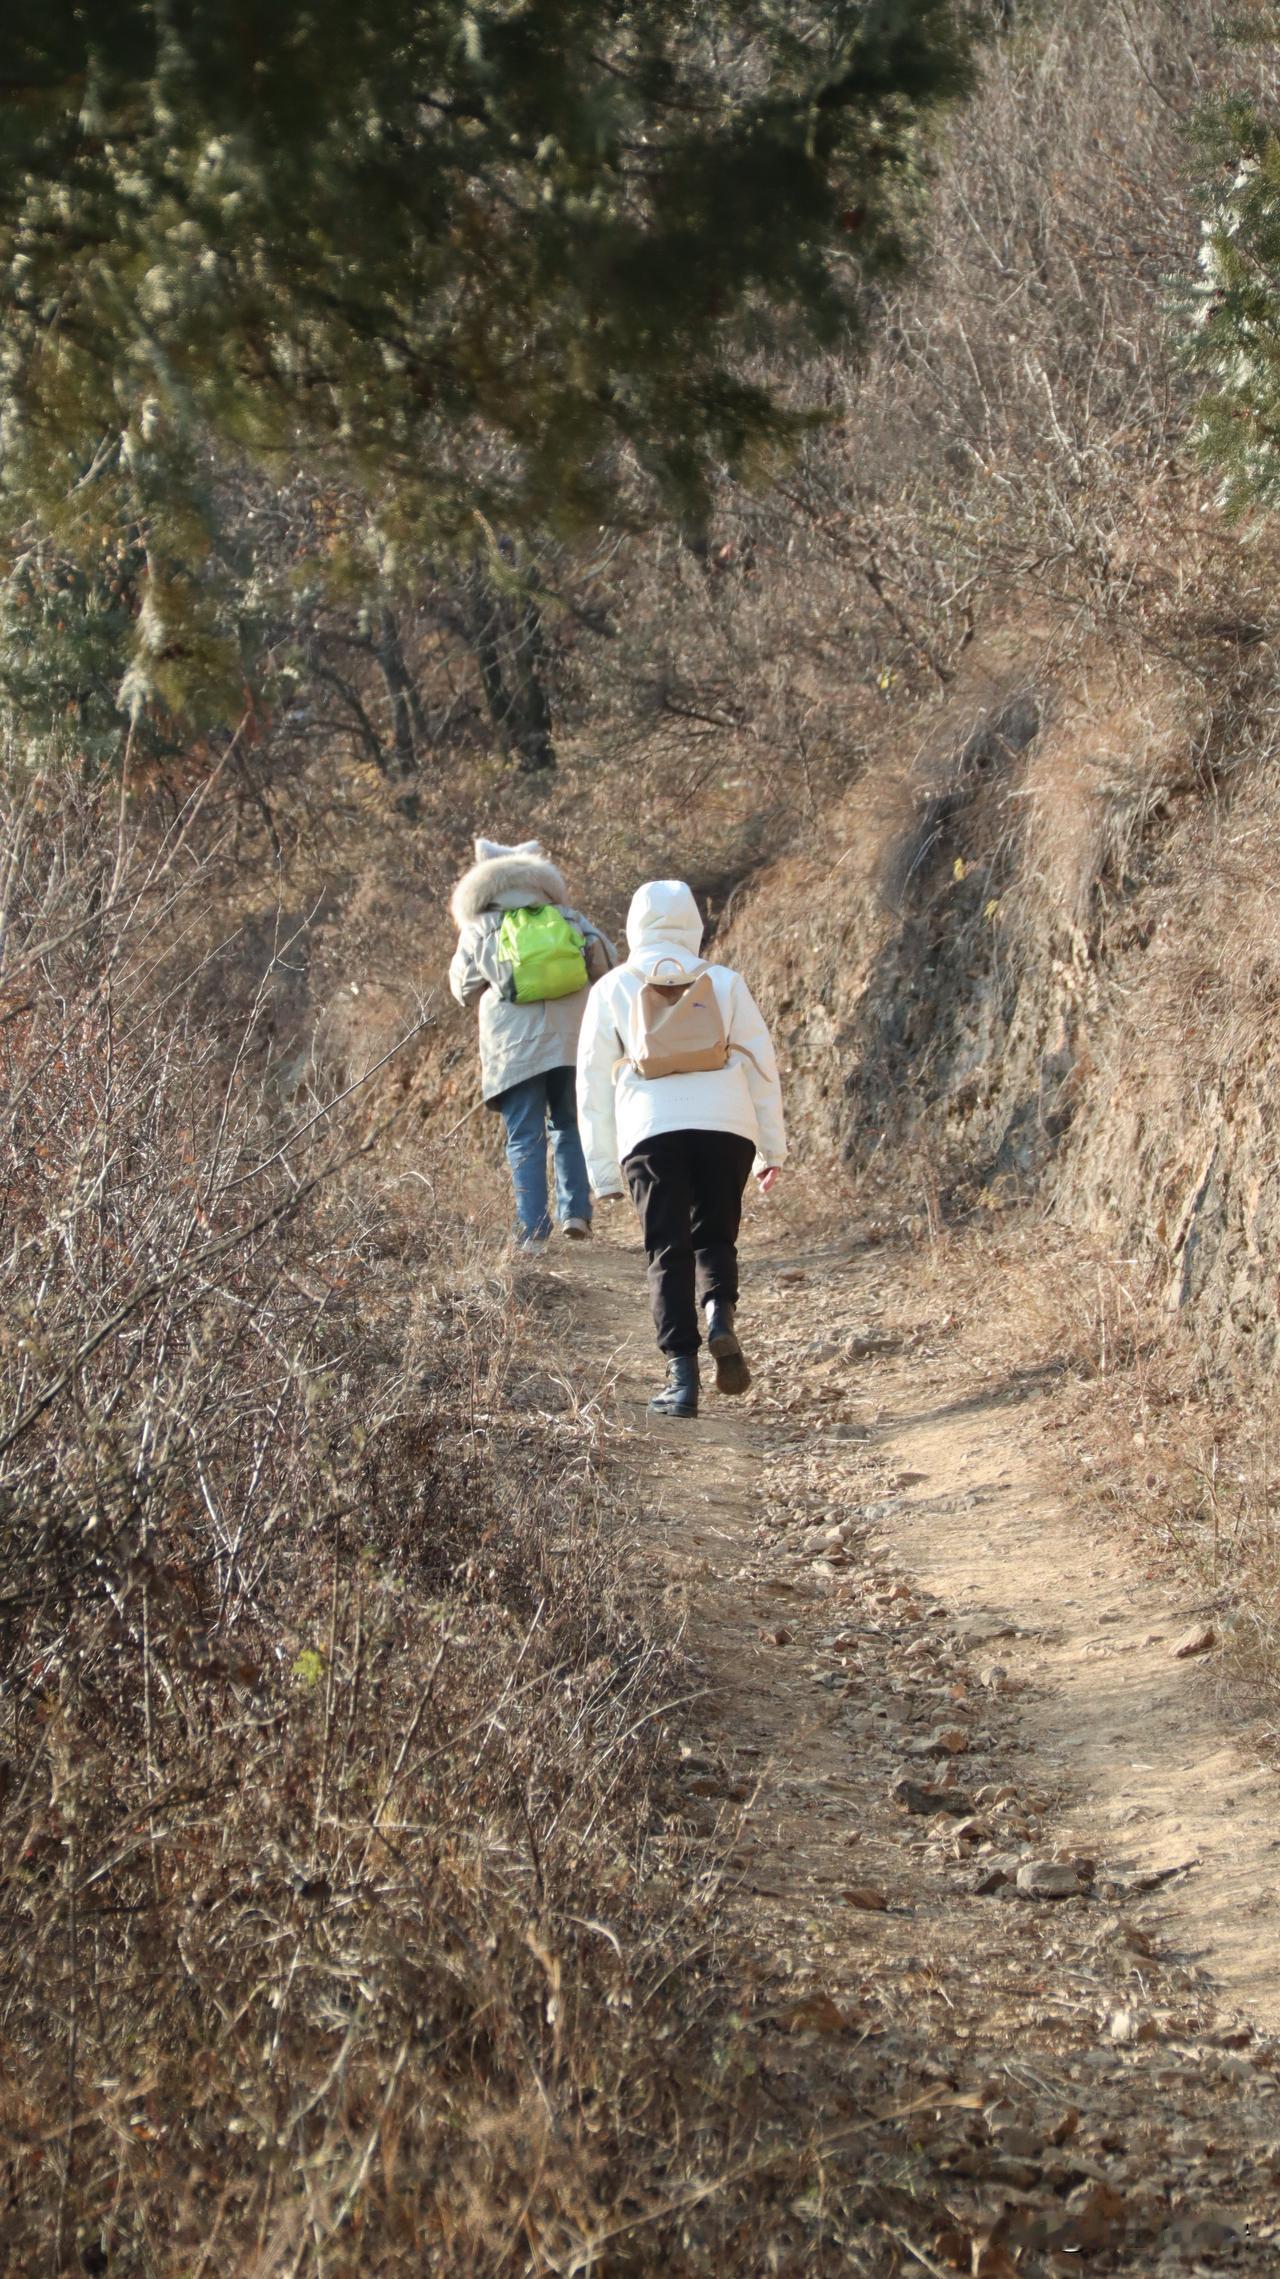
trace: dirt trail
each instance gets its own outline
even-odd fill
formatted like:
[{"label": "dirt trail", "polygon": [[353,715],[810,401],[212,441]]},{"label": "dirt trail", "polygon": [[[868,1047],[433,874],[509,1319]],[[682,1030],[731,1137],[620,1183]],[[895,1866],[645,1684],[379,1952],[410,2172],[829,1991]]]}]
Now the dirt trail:
[{"label": "dirt trail", "polygon": [[[612,1449],[643,1497],[642,1570],[681,1614],[708,1696],[685,1754],[686,1824],[729,1864],[741,1929],[772,1989],[771,2007],[747,2024],[773,2077],[799,2088],[818,2125],[834,2129],[874,2097],[885,2124],[862,2157],[875,2218],[908,2268],[981,2275],[1119,2268],[1152,2272],[1280,2269],[1280,2073],[1275,1778],[1250,1760],[1245,1732],[1232,1730],[1207,1663],[1171,1651],[1199,1610],[1142,1582],[1117,1542],[1085,1534],[1044,1488],[1037,1382],[1005,1382],[900,1330],[909,1306],[901,1262],[845,1244],[799,1264],[755,1246],[746,1314],[758,1382],[745,1402],[715,1401],[693,1426],[653,1424],[642,1407],[654,1378],[640,1258],[621,1222],[587,1256],[538,1264],[539,1298],[588,1369],[608,1363]],[[1032,1863],[1069,1896],[1025,1896],[1016,1877]]]},{"label": "dirt trail", "polygon": [[1178,1653],[1214,1636],[1211,1603],[1146,1582],[1121,1545],[1067,1517],[1043,1488],[1044,1458],[1037,1464],[1042,1388],[1015,1388],[978,1401],[955,1400],[946,1374],[927,1367],[907,1380],[886,1371],[880,1443],[915,1474],[882,1523],[895,1557],[947,1602],[973,1647],[985,1647],[1024,1691],[1019,1716],[1027,1743],[1060,1798],[1058,1832],[1093,1842],[1131,1871],[1175,1872],[1161,1910],[1163,1933],[1200,1962],[1217,1991],[1256,2024],[1280,2030],[1280,1903],[1276,1875],[1280,1835],[1280,1782],[1250,1752],[1248,1731],[1222,1694],[1212,1653]]}]

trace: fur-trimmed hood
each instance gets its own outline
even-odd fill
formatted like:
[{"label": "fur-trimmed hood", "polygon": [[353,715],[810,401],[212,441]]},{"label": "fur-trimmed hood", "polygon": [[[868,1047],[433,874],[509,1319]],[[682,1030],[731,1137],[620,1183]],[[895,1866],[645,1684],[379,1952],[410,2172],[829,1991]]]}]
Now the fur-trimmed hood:
[{"label": "fur-trimmed hood", "polygon": [[[568,907],[565,881],[535,839],[511,847],[480,838],[475,843],[476,862],[458,882],[449,905],[460,932],[449,970],[449,991],[459,1006],[477,1006],[482,1085],[486,1102],[496,1108],[508,1092],[532,1078],[572,1069],[591,974],[614,964],[613,944],[582,914]],[[541,905],[557,905],[582,936],[586,968],[582,986],[564,997],[521,1001],[505,996],[512,972],[502,953],[501,925],[504,911]]]},{"label": "fur-trimmed hood", "polygon": [[451,915],[458,926],[478,920],[486,911],[550,904],[564,905],[568,899],[565,881],[556,866],[538,851],[519,848],[492,855],[475,863],[460,879],[450,900]]}]

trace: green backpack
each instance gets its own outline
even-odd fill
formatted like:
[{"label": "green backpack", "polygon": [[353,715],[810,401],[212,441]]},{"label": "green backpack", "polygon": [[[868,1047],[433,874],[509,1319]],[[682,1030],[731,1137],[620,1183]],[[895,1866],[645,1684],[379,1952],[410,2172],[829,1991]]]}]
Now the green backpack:
[{"label": "green backpack", "polygon": [[498,935],[498,955],[505,970],[501,993],[509,1002],[526,1003],[566,997],[588,986],[584,937],[554,904],[510,910],[503,917]]}]

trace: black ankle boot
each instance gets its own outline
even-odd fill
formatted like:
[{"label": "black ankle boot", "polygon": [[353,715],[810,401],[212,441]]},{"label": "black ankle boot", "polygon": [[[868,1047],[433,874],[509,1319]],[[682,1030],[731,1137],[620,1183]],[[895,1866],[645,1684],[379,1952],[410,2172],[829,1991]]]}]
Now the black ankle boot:
[{"label": "black ankle boot", "polygon": [[694,1418],[698,1412],[699,1375],[697,1355],[677,1355],[668,1357],[666,1385],[649,1401],[649,1413],[670,1418]]},{"label": "black ankle boot", "polygon": [[713,1300],[708,1303],[706,1317],[707,1343],[714,1362],[716,1387],[720,1393],[731,1396],[745,1393],[751,1383],[750,1374],[735,1328],[735,1307],[726,1301]]}]

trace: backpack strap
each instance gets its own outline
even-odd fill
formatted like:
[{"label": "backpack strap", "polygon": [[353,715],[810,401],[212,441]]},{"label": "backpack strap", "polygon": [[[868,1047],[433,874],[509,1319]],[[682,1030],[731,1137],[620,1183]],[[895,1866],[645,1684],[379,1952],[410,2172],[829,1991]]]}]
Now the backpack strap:
[{"label": "backpack strap", "polygon": [[[768,1084],[773,1081],[750,1049],[740,1044],[730,1043],[727,1049],[730,1057],[737,1053],[750,1062],[763,1081]],[[623,1053],[612,1065],[611,1077],[615,1085],[619,1076],[624,1069],[634,1065],[630,1054]]]},{"label": "backpack strap", "polygon": [[614,1038],[617,1045],[622,1048],[619,1057],[614,1060],[611,1071],[611,1082],[616,1086],[619,1077],[624,1068],[632,1065],[631,1058],[625,1047],[623,1035],[618,1027],[615,1014],[614,1027]]}]

